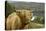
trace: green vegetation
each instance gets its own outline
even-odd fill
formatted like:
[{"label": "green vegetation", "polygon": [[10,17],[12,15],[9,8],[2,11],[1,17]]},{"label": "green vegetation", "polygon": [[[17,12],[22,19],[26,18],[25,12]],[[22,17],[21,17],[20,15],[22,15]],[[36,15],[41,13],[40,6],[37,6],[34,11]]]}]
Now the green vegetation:
[{"label": "green vegetation", "polygon": [[36,16],[33,22],[42,24],[46,23],[44,21],[44,17],[42,16]]},{"label": "green vegetation", "polygon": [[9,14],[13,12],[15,12],[15,7],[10,4],[6,1],[5,4],[6,4],[5,7],[5,14],[6,12],[5,16],[8,17]]}]

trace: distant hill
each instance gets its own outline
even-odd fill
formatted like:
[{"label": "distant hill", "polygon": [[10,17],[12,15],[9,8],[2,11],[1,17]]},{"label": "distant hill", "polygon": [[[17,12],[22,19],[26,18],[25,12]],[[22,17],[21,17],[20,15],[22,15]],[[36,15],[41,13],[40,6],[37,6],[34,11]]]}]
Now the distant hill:
[{"label": "distant hill", "polygon": [[16,9],[32,9],[32,10],[35,16],[36,15],[44,16],[44,10],[45,12],[44,8],[45,10],[45,4],[44,3],[40,3],[32,2],[22,2],[12,1],[7,2],[9,3],[14,6],[15,6]]}]

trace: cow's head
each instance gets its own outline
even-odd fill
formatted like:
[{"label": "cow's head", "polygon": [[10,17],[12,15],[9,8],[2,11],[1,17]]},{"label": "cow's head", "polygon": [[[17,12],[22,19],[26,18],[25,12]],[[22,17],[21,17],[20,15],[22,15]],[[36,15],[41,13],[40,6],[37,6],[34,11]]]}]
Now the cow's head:
[{"label": "cow's head", "polygon": [[32,17],[32,11],[30,10],[21,10],[19,11],[18,9],[17,13],[20,17],[21,18],[23,23],[29,23],[31,21]]}]

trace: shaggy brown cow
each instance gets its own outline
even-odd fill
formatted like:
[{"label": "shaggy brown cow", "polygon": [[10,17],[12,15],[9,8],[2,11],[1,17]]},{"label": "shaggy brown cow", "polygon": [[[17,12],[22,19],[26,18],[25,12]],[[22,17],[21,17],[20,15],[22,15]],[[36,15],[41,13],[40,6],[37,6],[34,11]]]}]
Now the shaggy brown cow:
[{"label": "shaggy brown cow", "polygon": [[6,22],[6,29],[9,30],[21,29],[23,29],[25,25],[29,23],[32,17],[32,12],[31,12],[28,10],[19,10],[21,11],[16,11],[16,13],[14,12],[9,15]]}]

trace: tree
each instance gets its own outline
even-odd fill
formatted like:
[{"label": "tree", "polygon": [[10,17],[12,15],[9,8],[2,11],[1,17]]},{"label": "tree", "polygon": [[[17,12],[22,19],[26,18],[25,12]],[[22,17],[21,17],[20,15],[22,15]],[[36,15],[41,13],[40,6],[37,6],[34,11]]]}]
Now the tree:
[{"label": "tree", "polygon": [[6,17],[4,18],[7,18],[9,14],[13,13],[11,12],[16,12],[15,7],[6,1],[5,4],[5,15]]}]

